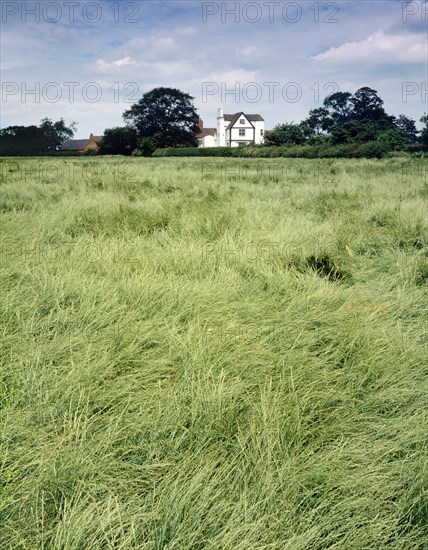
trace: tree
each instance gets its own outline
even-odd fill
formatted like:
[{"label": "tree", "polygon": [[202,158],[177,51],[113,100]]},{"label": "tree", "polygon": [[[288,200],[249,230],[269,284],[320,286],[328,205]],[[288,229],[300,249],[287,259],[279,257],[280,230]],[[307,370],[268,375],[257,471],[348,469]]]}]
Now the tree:
[{"label": "tree", "polygon": [[310,128],[311,128],[316,136],[319,136],[328,131],[332,128],[333,124],[333,120],[331,117],[328,109],[324,107],[310,110],[309,115],[303,122]]},{"label": "tree", "polygon": [[140,100],[125,112],[123,116],[128,125],[136,130],[138,138],[151,138],[157,134],[160,139],[159,147],[198,146],[196,136],[199,131],[198,123],[199,117],[192,102],[193,97],[177,89],[160,87],[145,93]]},{"label": "tree", "polygon": [[364,122],[350,120],[342,125],[337,125],[332,128],[331,135],[333,144],[354,143],[364,143],[370,141],[376,140],[377,137],[380,131],[376,125],[368,121]]},{"label": "tree", "polygon": [[377,91],[368,87],[359,88],[350,100],[353,106],[352,118],[357,121],[366,123],[369,122],[376,124],[380,129],[385,130],[393,127],[393,117],[386,114],[383,105],[383,100],[378,95]]},{"label": "tree", "polygon": [[49,118],[42,119],[39,127],[42,133],[44,142],[43,151],[54,151],[59,149],[64,141],[73,137],[77,124],[73,121],[69,127],[65,126],[65,122],[62,118],[58,121],[53,123]]},{"label": "tree", "polygon": [[108,155],[131,155],[133,151],[137,146],[138,139],[136,129],[129,127],[113,127],[115,128],[106,129],[100,144],[100,149],[98,153]]},{"label": "tree", "polygon": [[151,156],[156,149],[162,147],[162,136],[159,132],[153,135],[154,136],[141,138],[138,143],[138,150],[141,156]]},{"label": "tree", "polygon": [[265,140],[268,145],[281,146],[287,146],[300,145],[305,143],[308,137],[308,127],[302,124],[288,123],[279,124],[274,127],[272,131],[267,134]]},{"label": "tree", "polygon": [[423,145],[428,146],[428,115],[425,113],[420,119],[420,120],[424,125],[424,126],[421,131],[421,134],[420,139]]},{"label": "tree", "polygon": [[351,119],[353,110],[352,94],[348,92],[336,92],[326,97],[323,103],[324,107],[328,112],[333,125],[341,125]]},{"label": "tree", "polygon": [[394,116],[394,123],[396,127],[406,136],[408,143],[416,143],[418,138],[418,132],[415,121],[405,115],[401,114],[396,119]]},{"label": "tree", "polygon": [[0,149],[2,155],[15,155],[19,156],[26,155],[41,155],[56,151],[66,139],[73,137],[76,127],[76,122],[67,127],[62,117],[59,121],[53,123],[50,119],[44,118],[39,126],[11,126],[0,130]]}]

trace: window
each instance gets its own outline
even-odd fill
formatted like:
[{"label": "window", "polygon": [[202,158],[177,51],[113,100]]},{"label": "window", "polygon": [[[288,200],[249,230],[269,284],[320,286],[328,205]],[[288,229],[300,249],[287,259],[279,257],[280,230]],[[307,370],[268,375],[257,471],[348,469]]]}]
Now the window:
[{"label": "window", "polygon": [[245,124],[245,119],[240,119],[239,123],[240,121],[240,124]]},{"label": "window", "polygon": [[245,129],[239,129],[239,136],[245,136]]},{"label": "window", "polygon": [[263,136],[264,132],[262,128],[260,131],[260,135]]}]

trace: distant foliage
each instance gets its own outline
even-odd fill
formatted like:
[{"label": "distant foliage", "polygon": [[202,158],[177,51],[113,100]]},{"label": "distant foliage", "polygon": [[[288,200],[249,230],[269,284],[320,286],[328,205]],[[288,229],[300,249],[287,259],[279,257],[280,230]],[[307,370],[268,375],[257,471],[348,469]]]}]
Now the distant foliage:
[{"label": "distant foliage", "polygon": [[[394,151],[407,151],[410,145],[426,141],[426,131],[422,131],[420,140],[414,120],[402,114],[397,117],[387,114],[383,106],[383,101],[379,96],[376,90],[368,87],[362,87],[356,91],[354,95],[348,92],[337,92],[326,97],[322,107],[310,111],[308,117],[300,123],[277,124],[266,136],[265,144],[275,146],[285,146],[324,145],[328,147],[335,146],[372,143],[373,144],[362,149],[350,147],[351,156],[359,156],[361,151],[365,152],[374,150],[387,152]],[[318,156],[330,155],[331,149],[327,150],[316,148]],[[373,142],[377,142],[376,148]]]},{"label": "distant foliage", "polygon": [[240,148],[221,147],[211,148],[170,148],[156,149],[153,154],[154,157],[228,157],[285,158],[383,158],[390,150],[387,141],[371,141],[363,143],[354,143],[330,145],[329,144],[284,146],[280,147],[272,146],[251,146]]},{"label": "distant foliage", "polygon": [[131,155],[133,150],[136,148],[138,139],[135,129],[127,127],[113,127],[115,128],[106,129],[100,144],[100,154]]},{"label": "distant foliage", "polygon": [[140,143],[143,153],[150,151],[153,145],[157,147],[170,147],[197,146],[196,136],[199,130],[198,123],[199,117],[192,101],[193,97],[177,89],[164,87],[158,87],[144,94],[142,98],[123,114],[124,119],[130,127],[135,130],[138,138],[144,140],[151,139],[155,143],[144,141]]},{"label": "distant foliage", "polygon": [[242,152],[243,148],[217,147],[208,148],[186,147],[180,148],[168,148],[156,149],[153,154],[154,157],[180,157],[189,156],[193,157],[197,156],[204,157],[225,157],[240,156],[238,150]]},{"label": "distant foliage", "polygon": [[65,140],[72,138],[76,129],[76,123],[72,122],[68,127],[62,118],[59,121],[55,122],[48,118],[43,118],[39,126],[32,125],[30,126],[10,126],[0,130],[0,154],[3,156],[22,156],[43,155],[53,153],[57,151]]}]

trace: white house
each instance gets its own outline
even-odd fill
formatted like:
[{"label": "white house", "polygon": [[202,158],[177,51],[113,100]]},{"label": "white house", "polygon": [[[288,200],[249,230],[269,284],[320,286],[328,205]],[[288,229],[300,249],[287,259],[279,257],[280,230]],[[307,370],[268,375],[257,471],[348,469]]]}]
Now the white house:
[{"label": "white house", "polygon": [[236,147],[242,144],[250,144],[248,143],[261,144],[264,140],[264,119],[258,114],[246,114],[242,112],[231,114],[223,114],[223,109],[218,109],[217,124],[217,133],[216,146]]},{"label": "white house", "polygon": [[217,124],[217,128],[203,128],[203,123],[201,119],[199,122],[200,131],[197,137],[201,147],[212,147],[217,146],[236,147],[242,144],[261,144],[264,140],[264,119],[258,114],[246,114],[242,112],[231,114],[223,114],[223,109],[218,109]]}]

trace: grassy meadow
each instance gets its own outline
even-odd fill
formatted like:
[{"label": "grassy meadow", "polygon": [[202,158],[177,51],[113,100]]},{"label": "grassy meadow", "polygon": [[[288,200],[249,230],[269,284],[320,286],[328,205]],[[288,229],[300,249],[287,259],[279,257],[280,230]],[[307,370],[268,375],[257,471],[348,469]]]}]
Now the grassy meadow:
[{"label": "grassy meadow", "polygon": [[428,160],[405,158],[375,160],[96,158],[0,158],[1,261],[0,470],[0,549],[6,550],[62,549],[227,550],[428,549],[428,395],[427,330],[428,235],[427,230]]}]

